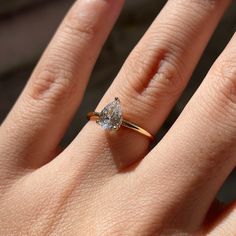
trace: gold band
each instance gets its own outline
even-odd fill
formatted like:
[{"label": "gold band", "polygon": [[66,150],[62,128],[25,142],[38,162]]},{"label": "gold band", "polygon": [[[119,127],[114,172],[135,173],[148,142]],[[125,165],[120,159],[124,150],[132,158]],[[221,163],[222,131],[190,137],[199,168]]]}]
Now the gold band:
[{"label": "gold band", "polygon": [[[153,141],[154,140],[155,140],[154,136],[148,132],[144,129],[133,123],[123,119],[122,120],[121,126],[128,128],[137,132],[147,137]],[[87,118],[90,120],[96,120],[97,122],[98,118],[99,120],[100,114],[99,112],[90,112],[87,114]]]}]

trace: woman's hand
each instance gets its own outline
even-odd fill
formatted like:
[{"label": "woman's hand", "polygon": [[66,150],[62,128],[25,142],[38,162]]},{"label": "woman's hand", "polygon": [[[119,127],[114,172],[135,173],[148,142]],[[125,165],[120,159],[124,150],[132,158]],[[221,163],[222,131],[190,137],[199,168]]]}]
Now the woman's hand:
[{"label": "woman's hand", "polygon": [[[117,132],[106,132],[94,122],[89,122],[70,145],[59,155],[58,145],[82,99],[92,69],[104,42],[121,10],[124,0],[79,0],[74,4],[36,68],[25,89],[12,110],[0,128],[0,235],[110,235],[186,235],[184,234],[236,235],[236,209],[233,204],[219,213],[219,206],[214,200],[217,192],[226,178],[235,166],[236,158],[236,35],[210,70],[204,81],[183,112],[168,133],[152,151],[148,152],[149,140],[143,136],[123,127]],[[122,104],[124,117],[155,134],[163,123],[184,89],[212,33],[230,2],[229,0],[170,0],[137,46],[130,55],[113,83],[97,107],[98,112],[115,97],[119,97]]]}]

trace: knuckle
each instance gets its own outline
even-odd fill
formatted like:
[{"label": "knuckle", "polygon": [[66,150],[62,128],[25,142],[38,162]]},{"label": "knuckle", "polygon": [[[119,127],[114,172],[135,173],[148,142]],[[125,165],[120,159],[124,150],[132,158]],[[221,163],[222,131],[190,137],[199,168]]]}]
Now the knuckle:
[{"label": "knuckle", "polygon": [[46,101],[50,100],[50,104],[54,104],[52,103],[58,104],[58,102],[61,102],[66,100],[69,96],[66,96],[72,93],[75,86],[73,84],[71,72],[68,71],[64,68],[60,68],[53,66],[49,65],[47,66],[43,66],[36,71],[32,76],[31,82],[30,84],[29,95],[35,100],[46,100]]},{"label": "knuckle", "polygon": [[129,99],[129,107],[132,107],[132,111],[129,110],[129,114],[139,114],[142,116],[150,113],[150,112],[157,103],[161,104],[167,101],[172,101],[177,99],[181,93],[186,84],[186,80],[184,78],[182,70],[179,65],[174,54],[170,55],[164,51],[160,51],[157,56],[150,55],[150,53],[146,54],[149,59],[152,58],[151,60],[146,60],[146,56],[139,52],[135,52],[131,56],[122,70],[122,75],[123,83],[119,93],[121,97]]},{"label": "knuckle", "polygon": [[[170,55],[162,50],[156,54],[159,54],[151,57],[154,60],[148,60],[139,52],[134,52],[132,56],[129,61],[125,67],[124,71],[127,82],[131,85],[130,87],[134,90],[135,94],[142,95],[146,95],[155,98],[159,95],[164,96],[168,96],[171,94],[172,96],[179,95],[183,88],[185,83],[182,74],[180,66],[176,62],[175,56]],[[146,55],[149,57],[149,53]]]},{"label": "knuckle", "polygon": [[165,56],[162,60],[161,60],[159,68],[157,72],[153,78],[149,86],[153,85],[155,89],[155,85],[158,89],[159,88],[160,93],[164,95],[169,95],[169,94],[178,96],[182,90],[186,82],[184,81],[181,70],[179,66],[175,61],[173,58]]},{"label": "knuckle", "polygon": [[223,95],[223,99],[226,99],[227,102],[232,105],[233,103],[236,107],[236,67],[235,60],[234,60],[230,58],[229,59],[225,59],[223,60],[218,64],[216,64],[215,68],[212,70],[214,71],[213,74],[215,74],[216,78],[219,78],[217,82],[218,82],[220,86],[221,94]]},{"label": "knuckle", "polygon": [[[234,62],[230,59],[224,59],[214,64],[210,72],[209,76],[209,80],[207,83],[207,92],[209,96],[205,102],[205,108],[207,108],[206,112],[211,116],[211,119],[214,118],[214,123],[212,124],[217,124],[219,129],[224,129],[224,138],[227,133],[229,142],[231,142],[233,136],[233,143],[235,140],[235,135],[232,135],[232,132],[235,133],[236,126],[235,124],[236,120],[235,116],[236,112],[236,67]],[[202,94],[203,98],[206,95]],[[222,141],[224,144],[226,146],[225,142]],[[221,135],[218,136],[221,137]]]},{"label": "knuckle", "polygon": [[[147,84],[146,80],[150,79],[146,77],[148,76],[149,78],[150,73],[148,72],[150,69],[150,65],[140,52],[138,50],[134,50],[131,55],[131,56],[125,64],[122,70],[123,76],[125,77],[125,81],[127,81],[131,88],[132,89],[138,94],[142,92],[145,88]],[[128,90],[130,89],[129,87]]]}]

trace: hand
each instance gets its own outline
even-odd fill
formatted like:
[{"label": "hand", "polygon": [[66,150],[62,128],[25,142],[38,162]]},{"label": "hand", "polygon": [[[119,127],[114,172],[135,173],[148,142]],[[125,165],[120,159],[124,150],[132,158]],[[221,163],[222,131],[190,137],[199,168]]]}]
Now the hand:
[{"label": "hand", "polygon": [[[0,128],[0,155],[1,159],[0,172],[0,235],[104,235],[206,235],[236,235],[236,220],[234,204],[222,209],[214,199],[217,192],[228,175],[235,166],[236,160],[236,35],[232,40],[210,70],[204,81],[166,136],[149,152],[149,138],[123,127],[118,132],[106,132],[93,121],[89,122],[70,145],[62,152],[58,153],[58,145],[82,99],[89,76],[103,44],[122,8],[124,0],[80,0],[74,4],[36,68],[26,87],[10,113]],[[113,83],[95,110],[100,111],[117,96],[121,99],[124,117],[155,134],[163,123],[185,87],[213,31],[230,2],[229,0],[204,0],[194,1],[170,0],[137,46],[130,55]]]}]

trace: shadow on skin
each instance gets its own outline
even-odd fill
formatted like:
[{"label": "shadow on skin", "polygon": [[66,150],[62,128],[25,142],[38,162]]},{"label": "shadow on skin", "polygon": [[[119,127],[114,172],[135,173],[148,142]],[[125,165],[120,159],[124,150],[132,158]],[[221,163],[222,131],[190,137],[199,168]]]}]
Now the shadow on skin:
[{"label": "shadow on skin", "polygon": [[133,171],[139,163],[147,154],[155,144],[156,143],[150,143],[150,140],[144,136],[141,135],[135,132],[124,127],[122,127],[117,131],[106,132],[105,136],[111,152],[113,160],[117,168],[118,172],[126,172]]}]

